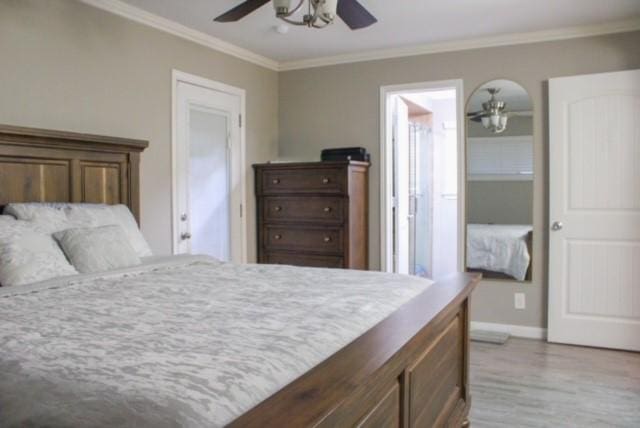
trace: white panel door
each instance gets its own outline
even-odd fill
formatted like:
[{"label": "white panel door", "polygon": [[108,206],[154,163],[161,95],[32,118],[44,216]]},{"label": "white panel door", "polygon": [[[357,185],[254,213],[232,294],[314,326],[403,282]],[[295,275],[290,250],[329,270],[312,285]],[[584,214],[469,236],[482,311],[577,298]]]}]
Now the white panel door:
[{"label": "white panel door", "polygon": [[550,121],[550,218],[551,228],[549,242],[549,310],[548,335],[550,341],[583,345],[640,351],[640,70],[552,79],[549,83]]},{"label": "white panel door", "polygon": [[410,151],[409,128],[409,118],[408,107],[400,97],[396,96],[394,114],[394,134],[393,138],[394,144],[394,193],[395,233],[394,247],[395,259],[395,273],[410,274],[410,224],[409,220],[410,184],[409,158]]},{"label": "white panel door", "polygon": [[180,81],[176,89],[176,127],[177,145],[175,149],[176,199],[177,208],[174,221],[175,253],[206,254],[225,261],[241,262],[243,257],[242,208],[241,146],[239,121],[241,102],[239,96]]}]

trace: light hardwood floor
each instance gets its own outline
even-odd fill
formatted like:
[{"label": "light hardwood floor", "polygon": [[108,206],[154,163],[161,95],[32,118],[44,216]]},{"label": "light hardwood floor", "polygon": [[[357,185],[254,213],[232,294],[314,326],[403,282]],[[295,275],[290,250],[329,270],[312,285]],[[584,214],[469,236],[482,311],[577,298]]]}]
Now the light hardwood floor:
[{"label": "light hardwood floor", "polygon": [[471,378],[472,408],[470,418],[472,428],[528,427],[584,427],[588,428],[605,427],[640,427],[640,353],[623,352],[553,344],[540,341],[512,338],[504,345],[471,342]]}]

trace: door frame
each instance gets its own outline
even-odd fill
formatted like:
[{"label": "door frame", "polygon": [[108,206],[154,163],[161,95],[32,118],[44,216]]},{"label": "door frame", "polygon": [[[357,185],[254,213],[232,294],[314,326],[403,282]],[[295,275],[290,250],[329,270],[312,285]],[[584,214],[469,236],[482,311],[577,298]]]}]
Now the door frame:
[{"label": "door frame", "polygon": [[241,209],[240,227],[241,231],[241,262],[246,264],[247,260],[248,233],[246,208],[247,204],[247,193],[246,189],[247,177],[246,152],[246,91],[243,89],[184,72],[173,69],[171,79],[172,90],[171,135],[171,203],[172,207],[171,214],[172,253],[177,254],[180,237],[178,223],[179,211],[177,194],[178,190],[176,156],[178,143],[177,116],[178,109],[177,102],[177,93],[178,83],[181,82],[228,94],[239,97],[240,103],[240,163],[241,167],[240,173]]},{"label": "door frame", "polygon": [[389,96],[405,93],[416,93],[435,90],[452,89],[456,90],[457,118],[458,165],[458,251],[457,270],[462,273],[464,269],[465,239],[465,188],[466,166],[464,112],[465,100],[463,79],[452,79],[448,80],[433,81],[380,86],[380,167],[380,252],[381,272],[393,272],[393,238],[392,209],[393,179],[391,175],[393,171],[388,164],[392,158],[391,151],[393,149],[391,123],[392,123],[391,112],[387,107]]}]

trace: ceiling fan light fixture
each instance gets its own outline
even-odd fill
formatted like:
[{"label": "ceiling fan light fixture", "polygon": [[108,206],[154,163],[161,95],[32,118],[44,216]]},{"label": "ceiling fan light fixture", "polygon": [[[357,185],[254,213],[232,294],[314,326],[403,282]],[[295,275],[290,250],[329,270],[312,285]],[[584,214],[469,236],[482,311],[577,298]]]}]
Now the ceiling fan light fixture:
[{"label": "ceiling fan light fixture", "polygon": [[281,16],[285,16],[289,15],[291,7],[292,1],[293,0],[273,0],[272,2],[274,8],[276,12],[276,16],[280,17]]},{"label": "ceiling fan light fixture", "polygon": [[317,6],[320,16],[325,20],[332,22],[335,18],[337,14],[337,10],[338,0],[318,0]]},{"label": "ceiling fan light fixture", "polygon": [[[236,22],[268,3],[272,4],[277,18],[291,25],[306,26],[310,28],[324,28],[330,25],[339,17],[352,31],[368,27],[377,22],[376,18],[356,0],[244,0],[242,3],[215,18],[214,22]],[[302,8],[304,12],[295,19],[294,15]]]},{"label": "ceiling fan light fixture", "polygon": [[[300,0],[292,8],[291,4],[292,0],[273,0],[273,4],[276,11],[276,17],[289,24],[300,26],[306,26],[312,28],[323,28],[332,23],[337,13],[337,8],[338,0]],[[302,8],[307,3],[307,12],[303,15],[301,20],[297,20],[292,17],[298,10]]]}]

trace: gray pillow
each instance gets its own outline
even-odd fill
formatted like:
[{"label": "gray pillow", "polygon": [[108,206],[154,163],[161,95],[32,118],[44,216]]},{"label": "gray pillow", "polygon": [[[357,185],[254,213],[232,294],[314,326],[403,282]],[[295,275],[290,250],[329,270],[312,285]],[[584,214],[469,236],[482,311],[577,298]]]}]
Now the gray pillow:
[{"label": "gray pillow", "polygon": [[141,233],[135,220],[127,206],[123,205],[114,205],[79,203],[10,203],[4,209],[4,213],[12,216],[18,219],[35,223],[41,229],[51,234],[73,228],[84,228],[111,225],[118,225],[122,227],[130,244],[140,258],[152,255],[151,249]]},{"label": "gray pillow", "polygon": [[28,284],[57,277],[73,275],[78,273],[69,263],[51,235],[28,222],[17,220],[12,217],[2,215],[0,219],[0,285],[7,287]]},{"label": "gray pillow", "polygon": [[66,256],[78,272],[85,273],[101,272],[139,265],[141,261],[129,242],[126,233],[120,225],[108,225],[106,226],[68,229],[53,234]]}]

